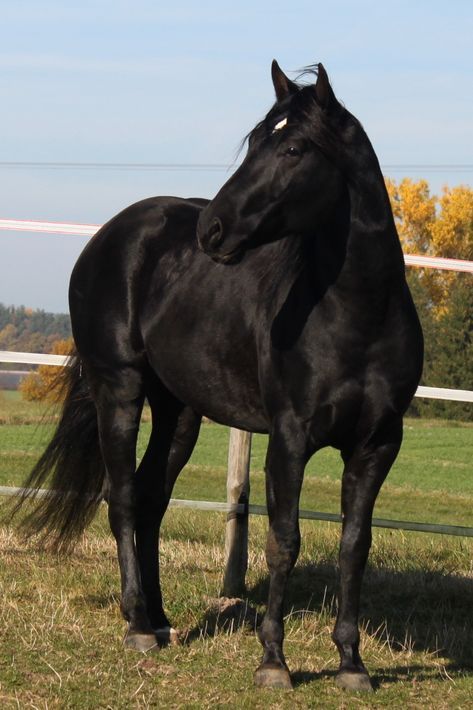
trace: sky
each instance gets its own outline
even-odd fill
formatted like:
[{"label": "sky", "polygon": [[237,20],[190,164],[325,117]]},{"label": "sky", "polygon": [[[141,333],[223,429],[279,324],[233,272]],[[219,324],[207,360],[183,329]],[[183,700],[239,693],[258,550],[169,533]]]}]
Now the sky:
[{"label": "sky", "polygon": [[[152,195],[213,196],[235,168],[240,141],[274,103],[269,67],[274,57],[293,79],[302,67],[321,61],[327,70],[337,97],[361,120],[375,148],[386,176],[426,178],[437,195],[444,185],[471,184],[473,173],[473,5],[470,0],[398,0],[394,3],[365,0],[298,1],[186,1],[64,0],[0,0],[0,136],[0,218],[102,223],[129,204]],[[25,306],[66,313],[69,274],[86,241],[83,237],[0,231],[0,303]],[[174,168],[117,168],[117,164],[171,164]]]}]

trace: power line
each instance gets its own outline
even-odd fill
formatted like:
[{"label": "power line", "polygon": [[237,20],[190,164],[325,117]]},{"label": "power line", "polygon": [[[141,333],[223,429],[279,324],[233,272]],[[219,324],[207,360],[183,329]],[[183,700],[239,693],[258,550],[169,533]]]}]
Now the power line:
[{"label": "power line", "polygon": [[411,171],[416,171],[421,170],[427,172],[473,172],[473,164],[382,164],[381,166],[384,171],[389,170],[398,171],[402,170]]},{"label": "power line", "polygon": [[[25,169],[36,170],[92,170],[115,171],[185,171],[189,172],[214,171],[226,171],[236,168],[239,164],[209,163],[160,163],[142,162],[138,163],[128,162],[102,162],[18,161],[0,161],[0,170],[21,170]],[[405,164],[381,164],[383,171],[412,171],[435,172],[473,172],[473,163],[460,164],[456,163],[435,164],[431,163]]]},{"label": "power line", "polygon": [[168,171],[185,171],[228,170],[234,165],[214,163],[127,163],[95,162],[54,162],[32,161],[0,161],[0,169],[29,169],[52,170],[107,170]]}]

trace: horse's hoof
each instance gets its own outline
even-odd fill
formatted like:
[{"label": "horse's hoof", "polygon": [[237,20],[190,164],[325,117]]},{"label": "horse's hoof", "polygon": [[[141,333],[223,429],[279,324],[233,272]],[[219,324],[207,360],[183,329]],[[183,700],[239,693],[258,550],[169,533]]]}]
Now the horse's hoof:
[{"label": "horse's hoof", "polygon": [[132,649],[144,653],[157,650],[159,647],[155,634],[142,634],[130,632],[127,632],[124,639],[124,644],[126,648]]},{"label": "horse's hoof", "polygon": [[351,691],[366,692],[373,692],[373,688],[368,673],[358,672],[341,671],[337,674],[335,682],[338,687]]},{"label": "horse's hoof", "polygon": [[292,690],[293,687],[289,672],[286,668],[274,666],[274,667],[260,666],[255,673],[255,684],[257,687],[278,688]]},{"label": "horse's hoof", "polygon": [[169,627],[165,627],[158,629],[154,629],[157,641],[161,645],[179,645],[180,641],[178,634],[175,628]]}]

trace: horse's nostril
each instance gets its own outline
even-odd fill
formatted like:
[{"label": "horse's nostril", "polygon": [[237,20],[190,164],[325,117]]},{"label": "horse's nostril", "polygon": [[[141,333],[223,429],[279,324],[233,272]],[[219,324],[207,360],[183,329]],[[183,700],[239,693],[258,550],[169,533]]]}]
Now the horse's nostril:
[{"label": "horse's nostril", "polygon": [[208,245],[212,248],[216,248],[222,243],[223,239],[223,227],[221,222],[219,218],[215,218],[209,228],[208,233]]}]

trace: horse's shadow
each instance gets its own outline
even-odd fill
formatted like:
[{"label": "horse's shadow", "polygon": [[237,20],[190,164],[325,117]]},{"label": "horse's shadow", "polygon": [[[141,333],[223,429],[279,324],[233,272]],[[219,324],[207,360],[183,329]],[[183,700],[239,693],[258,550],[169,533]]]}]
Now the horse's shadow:
[{"label": "horse's shadow", "polygon": [[[366,572],[363,586],[360,622],[367,633],[388,644],[392,651],[414,650],[440,656],[447,661],[442,664],[445,674],[454,675],[473,670],[473,625],[470,621],[473,604],[473,581],[469,578],[429,571],[399,571],[387,568],[380,569],[369,566]],[[254,631],[262,619],[255,609],[266,603],[269,580],[266,576],[248,589],[243,599],[211,599],[200,624],[186,632],[185,643],[191,643],[198,638],[213,636],[220,632],[231,633],[243,628]],[[307,564],[296,567],[289,581],[286,598],[286,611],[292,614],[328,614],[334,620],[338,572],[335,563],[325,562],[319,565]],[[375,686],[395,683],[415,675],[416,680],[429,679],[438,671],[429,666],[410,665],[406,666],[370,668]],[[334,669],[316,673],[295,672],[292,677],[295,685],[304,684],[321,677],[335,675]]]}]

